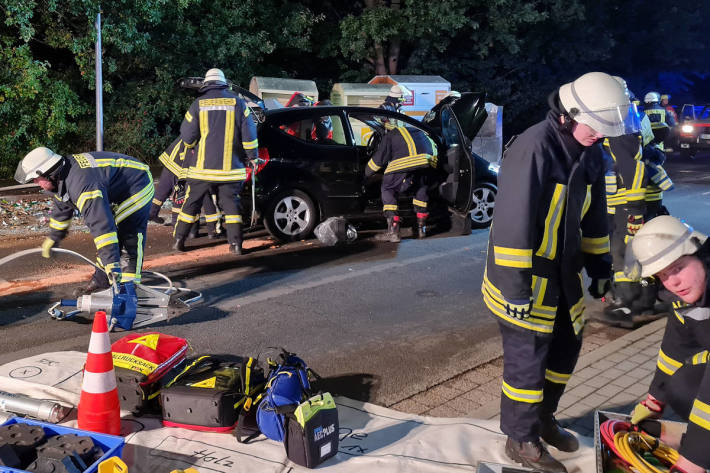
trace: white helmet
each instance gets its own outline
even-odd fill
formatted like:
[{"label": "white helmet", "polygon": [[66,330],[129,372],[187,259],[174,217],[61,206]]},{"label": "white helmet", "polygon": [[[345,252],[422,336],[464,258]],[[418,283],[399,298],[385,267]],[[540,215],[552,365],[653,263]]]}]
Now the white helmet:
[{"label": "white helmet", "polygon": [[613,137],[632,133],[638,130],[629,129],[627,119],[631,107],[625,86],[610,75],[602,72],[592,72],[583,75],[574,81],[561,86],[559,90],[560,102],[572,119],[588,126],[607,137]]},{"label": "white helmet", "polygon": [[388,96],[390,97],[397,98],[401,98],[403,95],[402,88],[398,85],[393,85],[390,89]]},{"label": "white helmet", "polygon": [[226,85],[227,83],[225,76],[222,70],[216,68],[212,68],[207,71],[204,78],[204,83],[211,82]]},{"label": "white helmet", "polygon": [[34,179],[44,174],[50,170],[61,161],[62,156],[45,147],[38,147],[33,150],[24,157],[18,165],[15,175],[15,180],[21,184],[25,184],[30,182]]},{"label": "white helmet", "polygon": [[[655,218],[646,223],[634,236],[630,244],[633,254],[633,258],[641,267],[641,277],[648,277],[660,272],[682,256],[694,254],[705,241],[707,236],[695,230],[691,227],[672,216],[663,215]],[[627,257],[627,267],[629,261]]]},{"label": "white helmet", "polygon": [[660,102],[660,95],[658,92],[652,91],[647,93],[644,97],[644,103],[649,103]]}]

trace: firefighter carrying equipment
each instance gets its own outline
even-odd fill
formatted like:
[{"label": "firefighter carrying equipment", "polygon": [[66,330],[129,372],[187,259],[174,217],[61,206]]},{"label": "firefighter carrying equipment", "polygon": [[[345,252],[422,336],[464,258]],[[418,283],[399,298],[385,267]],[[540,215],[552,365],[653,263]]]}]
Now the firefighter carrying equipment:
[{"label": "firefighter carrying equipment", "polygon": [[34,179],[44,175],[50,171],[62,160],[62,156],[56,153],[50,149],[45,147],[39,147],[34,149],[24,157],[17,167],[15,174],[15,180],[21,184],[26,184],[30,182]]},{"label": "firefighter carrying equipment", "polygon": [[585,124],[606,137],[620,136],[638,131],[640,124],[635,113],[635,106],[630,103],[626,88],[610,75],[600,72],[590,72],[569,83],[562,85],[559,89],[559,97],[561,104],[570,118],[579,123]]},{"label": "firefighter carrying equipment", "polygon": [[647,277],[654,275],[670,265],[679,258],[685,255],[693,255],[706,242],[707,236],[695,230],[687,224],[672,216],[663,215],[655,218],[646,223],[636,234],[628,248],[632,250],[626,252],[626,259],[624,272],[630,277],[636,276]]}]

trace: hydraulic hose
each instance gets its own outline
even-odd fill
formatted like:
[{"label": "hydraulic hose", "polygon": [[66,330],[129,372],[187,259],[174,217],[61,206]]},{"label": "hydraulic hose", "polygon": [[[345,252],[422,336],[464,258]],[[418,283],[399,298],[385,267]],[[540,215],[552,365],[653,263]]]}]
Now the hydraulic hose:
[{"label": "hydraulic hose", "polygon": [[[608,420],[600,425],[600,435],[604,443],[610,450],[614,454],[627,465],[641,473],[665,473],[669,471],[669,467],[677,462],[679,455],[676,450],[663,443],[658,439],[642,431],[634,431],[630,423],[620,421]],[[658,464],[649,461],[647,455],[653,456]]]}]

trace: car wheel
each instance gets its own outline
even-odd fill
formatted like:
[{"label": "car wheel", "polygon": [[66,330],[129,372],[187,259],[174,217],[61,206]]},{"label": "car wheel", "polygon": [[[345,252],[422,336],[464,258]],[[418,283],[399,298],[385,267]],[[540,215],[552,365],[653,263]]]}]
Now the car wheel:
[{"label": "car wheel", "polygon": [[481,182],[475,184],[472,193],[472,205],[470,214],[473,228],[484,228],[489,226],[492,220],[497,192],[497,186],[489,182]]},{"label": "car wheel", "polygon": [[316,207],[310,196],[304,192],[296,189],[290,189],[277,194],[270,202],[264,221],[267,230],[277,239],[284,242],[301,240],[309,237],[316,225],[318,218]]}]

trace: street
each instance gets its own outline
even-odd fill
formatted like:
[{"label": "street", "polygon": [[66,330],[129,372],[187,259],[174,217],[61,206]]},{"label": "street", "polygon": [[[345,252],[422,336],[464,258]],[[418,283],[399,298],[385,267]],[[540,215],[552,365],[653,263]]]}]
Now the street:
[{"label": "street", "polygon": [[[370,231],[350,247],[323,248],[314,240],[273,247],[265,243],[241,258],[223,256],[158,268],[178,285],[202,292],[205,302],[184,315],[141,331],[154,330],[187,338],[195,353],[231,353],[264,357],[275,352],[268,347],[284,347],[305,359],[325,379],[328,389],[355,398],[389,406],[501,356],[497,327],[481,300],[480,289],[485,259],[488,230],[476,230],[469,236],[441,235],[423,240],[404,239],[399,245],[375,242]],[[87,319],[52,321],[45,310],[60,297],[70,297],[69,285],[29,293],[0,297],[0,323],[4,342],[0,348],[0,363],[44,352],[87,349],[90,327]],[[710,156],[701,155],[693,161],[670,157],[666,167],[677,188],[665,194],[665,203],[673,215],[684,218],[702,232],[710,233]],[[62,282],[69,261],[46,263],[35,253],[22,262],[0,268],[0,278],[10,280],[40,273]],[[169,253],[169,234],[167,227],[151,227],[148,256]],[[16,240],[4,239],[0,244],[0,257],[40,244],[42,235]],[[111,334],[112,341],[121,337],[120,331]]]}]

